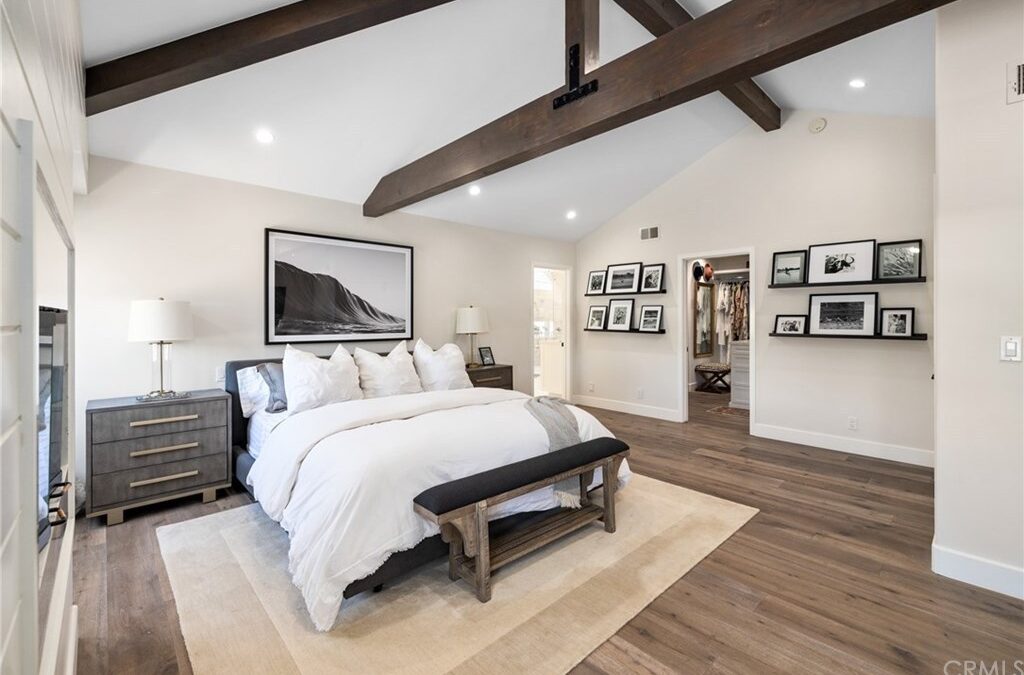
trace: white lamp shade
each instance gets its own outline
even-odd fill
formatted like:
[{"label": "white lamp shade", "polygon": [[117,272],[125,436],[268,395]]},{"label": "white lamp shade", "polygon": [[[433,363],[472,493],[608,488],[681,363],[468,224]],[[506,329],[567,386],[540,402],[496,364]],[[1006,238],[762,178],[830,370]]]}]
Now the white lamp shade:
[{"label": "white lamp shade", "polygon": [[456,322],[456,334],[474,334],[487,332],[489,329],[487,316],[486,312],[483,308],[470,306],[457,309]]},{"label": "white lamp shade", "polygon": [[161,299],[157,300],[142,300],[132,301],[130,309],[128,341],[137,342],[171,342],[189,340],[193,338],[193,324],[189,301],[168,301]]}]

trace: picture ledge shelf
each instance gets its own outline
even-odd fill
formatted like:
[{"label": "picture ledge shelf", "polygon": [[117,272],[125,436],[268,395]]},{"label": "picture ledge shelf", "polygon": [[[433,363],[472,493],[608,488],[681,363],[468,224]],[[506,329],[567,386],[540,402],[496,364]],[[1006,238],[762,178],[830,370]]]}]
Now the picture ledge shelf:
[{"label": "picture ledge shelf", "polygon": [[907,337],[876,335],[829,335],[798,333],[780,333],[772,332],[768,335],[772,337],[797,338],[855,339],[867,339],[897,341],[923,341],[928,339],[928,335],[924,333],[916,333]]},{"label": "picture ledge shelf", "polygon": [[658,291],[649,291],[643,292],[639,291],[635,292],[621,292],[609,293],[605,292],[599,293],[585,294],[585,297],[621,296],[640,296],[664,294],[668,293],[666,288]]},{"label": "picture ledge shelf", "polygon": [[926,276],[908,278],[873,280],[849,282],[827,282],[813,283],[809,282],[785,284],[769,284],[769,288],[797,288],[820,287],[851,286],[892,284],[924,283],[928,280]]},{"label": "picture ledge shelf", "polygon": [[633,327],[629,331],[621,330],[595,329],[584,328],[584,331],[591,332],[618,333],[624,334],[628,333],[635,334],[666,334],[666,329],[660,329],[656,331],[642,331]]}]

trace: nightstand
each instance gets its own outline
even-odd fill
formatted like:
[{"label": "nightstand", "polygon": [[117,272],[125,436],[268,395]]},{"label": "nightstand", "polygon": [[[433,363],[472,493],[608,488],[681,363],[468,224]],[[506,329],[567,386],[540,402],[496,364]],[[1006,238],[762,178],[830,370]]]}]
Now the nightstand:
[{"label": "nightstand", "polygon": [[484,387],[508,389],[513,389],[513,367],[510,365],[495,365],[491,366],[482,366],[475,368],[467,368],[467,372],[471,381],[475,387]]},{"label": "nightstand", "polygon": [[131,397],[89,401],[86,410],[87,485],[86,496],[86,516],[106,516],[108,526],[122,522],[125,509],[202,493],[204,503],[216,499],[216,489],[229,487],[231,482],[230,397],[222,389],[193,391],[189,398],[155,402],[140,402]]}]

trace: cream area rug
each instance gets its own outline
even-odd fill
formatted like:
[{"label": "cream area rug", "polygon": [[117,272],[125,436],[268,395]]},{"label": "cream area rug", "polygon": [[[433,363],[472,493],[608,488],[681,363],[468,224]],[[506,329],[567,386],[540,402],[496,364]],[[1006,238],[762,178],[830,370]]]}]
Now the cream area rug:
[{"label": "cream area rug", "polygon": [[448,580],[446,559],[440,559],[388,586],[380,593],[367,593],[345,601],[334,629],[327,634],[315,631],[287,572],[288,540],[286,533],[255,504],[159,528],[157,533],[192,666],[196,674],[231,673],[563,673],[573,667],[755,515],[755,509],[635,474],[617,500],[617,533],[609,534],[597,523],[498,570],[493,577],[493,600],[481,604],[467,583]]}]

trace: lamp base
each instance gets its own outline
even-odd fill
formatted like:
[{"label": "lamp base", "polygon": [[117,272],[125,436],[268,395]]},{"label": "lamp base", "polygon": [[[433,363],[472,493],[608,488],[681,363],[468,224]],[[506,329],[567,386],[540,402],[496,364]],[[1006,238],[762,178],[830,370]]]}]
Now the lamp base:
[{"label": "lamp base", "polygon": [[153,391],[145,395],[136,396],[136,400],[140,402],[150,402],[176,400],[190,398],[191,392],[161,391]]},{"label": "lamp base", "polygon": [[473,362],[471,362],[466,365],[467,369],[474,369],[482,367],[482,363]]}]

